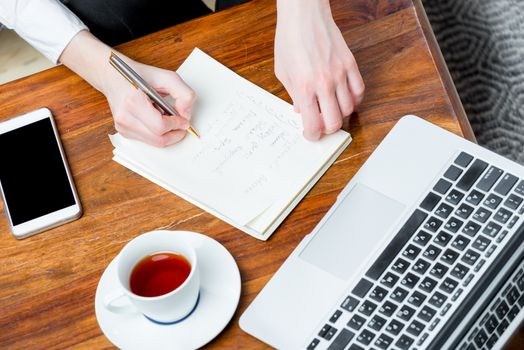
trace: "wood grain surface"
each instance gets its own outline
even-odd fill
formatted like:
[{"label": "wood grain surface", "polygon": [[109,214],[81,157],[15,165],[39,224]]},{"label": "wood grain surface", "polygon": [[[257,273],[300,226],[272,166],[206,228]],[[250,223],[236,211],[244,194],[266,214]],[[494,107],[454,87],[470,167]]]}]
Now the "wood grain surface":
[{"label": "wood grain surface", "polygon": [[[434,40],[428,37],[429,28],[418,4],[408,0],[334,0],[332,4],[334,16],[357,60],[367,87],[365,101],[346,127],[353,135],[353,142],[267,242],[256,240],[112,161],[112,147],[107,136],[115,130],[105,97],[64,67],[57,67],[15,82],[0,86],[0,121],[46,105],[54,114],[85,214],[79,220],[21,241],[14,240],[1,206],[0,231],[0,349],[101,349],[114,347],[102,334],[95,317],[94,301],[97,284],[104,269],[128,241],[141,233],[157,229],[189,230],[203,233],[219,241],[231,252],[239,266],[242,278],[242,294],[238,308],[232,320],[223,332],[206,347],[212,348],[245,349],[260,349],[268,347],[239,329],[237,319],[299,242],[315,225],[334,202],[338,194],[400,117],[406,114],[416,114],[457,134],[473,138],[472,133]],[[252,82],[290,102],[289,96],[273,74],[273,47],[275,16],[275,0],[254,0],[237,7],[176,26],[120,46],[119,50],[144,63],[175,70],[194,47],[198,47]]]}]

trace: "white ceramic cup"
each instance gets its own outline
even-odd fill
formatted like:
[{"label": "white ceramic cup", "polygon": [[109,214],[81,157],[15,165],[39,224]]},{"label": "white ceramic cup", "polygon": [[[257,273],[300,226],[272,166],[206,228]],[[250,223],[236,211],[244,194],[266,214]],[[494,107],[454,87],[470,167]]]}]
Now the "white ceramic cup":
[{"label": "white ceramic cup", "polygon": [[[140,312],[154,322],[170,324],[178,322],[187,317],[197,306],[199,296],[200,280],[198,270],[197,256],[193,247],[183,239],[179,238],[175,232],[163,231],[153,231],[139,236],[127,243],[118,256],[116,266],[119,289],[108,293],[104,299],[104,304],[107,309],[115,313],[123,314]],[[143,257],[162,252],[176,253],[185,257],[191,265],[191,272],[185,281],[176,289],[164,295],[153,297],[144,297],[133,293],[130,288],[130,276],[133,269]]]}]

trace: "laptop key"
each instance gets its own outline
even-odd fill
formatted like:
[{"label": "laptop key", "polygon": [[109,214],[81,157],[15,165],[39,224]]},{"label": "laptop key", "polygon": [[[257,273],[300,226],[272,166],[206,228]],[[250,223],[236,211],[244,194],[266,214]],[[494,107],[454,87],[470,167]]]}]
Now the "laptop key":
[{"label": "laptop key", "polygon": [[405,245],[429,215],[418,209],[416,209],[397,234],[371,266],[366,273],[367,277],[373,280],[377,280],[391,263]]},{"label": "laptop key", "polygon": [[498,336],[495,334],[493,334],[488,340],[486,343],[487,350],[493,348],[495,344],[498,340]]},{"label": "laptop key", "polygon": [[403,305],[401,309],[397,312],[397,317],[405,321],[409,321],[415,313],[416,310],[406,305]]},{"label": "laptop key", "polygon": [[426,258],[432,261],[434,261],[438,256],[442,250],[433,245],[431,245],[424,251],[423,256]]},{"label": "laptop key", "polygon": [[507,317],[508,318],[510,322],[512,322],[514,318],[518,315],[520,311],[519,307],[517,307],[516,305],[508,312]]},{"label": "laptop key", "polygon": [[487,342],[488,338],[487,334],[486,333],[482,328],[477,334],[474,339],[474,342],[477,347],[480,348]]},{"label": "laptop key", "polygon": [[369,322],[367,326],[376,331],[380,331],[383,328],[387,321],[383,318],[381,316],[375,315]]},{"label": "laptop key", "polygon": [[408,273],[401,281],[401,283],[403,286],[408,288],[411,289],[416,285],[419,280],[419,277],[418,277],[412,273]]},{"label": "laptop key", "polygon": [[462,173],[462,169],[459,168],[454,165],[451,165],[446,171],[443,176],[448,179],[453,181],[457,180]]},{"label": "laptop key", "polygon": [[324,339],[328,340],[328,341],[332,339],[335,334],[337,333],[338,329],[334,328],[336,327],[331,327],[326,334],[325,333]]},{"label": "laptop key", "polygon": [[427,302],[431,305],[437,308],[439,308],[446,302],[447,298],[445,295],[437,291],[431,296],[431,297],[429,301]]},{"label": "laptop key", "polygon": [[377,306],[376,304],[368,300],[367,300],[362,303],[363,304],[359,307],[358,311],[367,316],[371,315],[376,308]]},{"label": "laptop key", "polygon": [[523,198],[512,193],[509,196],[504,203],[505,206],[513,210],[515,210],[519,207],[523,200]]},{"label": "laptop key", "polygon": [[475,213],[473,214],[473,218],[481,223],[485,223],[488,219],[491,216],[492,212],[482,207],[479,207]]},{"label": "laptop key", "polygon": [[425,260],[421,259],[418,259],[416,263],[412,266],[412,270],[422,275],[423,274],[426,272],[430,265],[430,263]]},{"label": "laptop key", "polygon": [[410,348],[414,341],[415,340],[406,335],[402,335],[397,341],[395,344],[395,346],[403,350],[406,350]]},{"label": "laptop key", "polygon": [[336,310],[332,315],[329,320],[332,323],[336,323],[341,315],[342,313],[342,311],[338,310]]},{"label": "laptop key", "polygon": [[381,334],[377,339],[374,344],[376,346],[380,349],[384,350],[388,349],[391,345],[394,339],[384,334]]},{"label": "laptop key", "polygon": [[452,247],[460,251],[464,250],[469,244],[471,241],[471,240],[462,235],[458,235],[455,239],[452,244]]},{"label": "laptop key", "polygon": [[512,214],[512,212],[504,208],[500,208],[496,213],[493,218],[496,221],[500,223],[504,224],[511,218]]},{"label": "laptop key", "polygon": [[463,219],[468,219],[471,214],[472,214],[474,210],[475,209],[467,204],[464,203],[459,206],[459,208],[454,212],[456,213],[454,214]]},{"label": "laptop key", "polygon": [[487,248],[491,242],[491,240],[481,235],[479,235],[473,242],[472,247],[481,252],[484,252]]},{"label": "laptop key", "polygon": [[468,249],[464,255],[462,256],[461,261],[465,262],[467,264],[472,266],[473,265],[476,263],[480,255],[480,254],[476,252],[471,249]]},{"label": "laptop key", "polygon": [[451,241],[452,237],[452,235],[443,231],[441,231],[437,234],[436,234],[434,240],[433,238],[433,242],[437,244],[442,247],[444,247]]},{"label": "laptop key", "polygon": [[452,183],[444,179],[439,179],[439,181],[437,182],[433,188],[434,191],[441,194],[445,194],[449,189],[452,185]]},{"label": "laptop key", "polygon": [[307,350],[314,350],[316,348],[320,341],[320,340],[316,338],[314,339],[313,339],[309,345],[308,344]]},{"label": "laptop key", "polygon": [[333,341],[328,348],[328,350],[342,350],[348,345],[351,340],[355,335],[356,334],[346,329],[342,329],[340,333],[338,335]]},{"label": "laptop key", "polygon": [[424,306],[420,312],[418,313],[417,317],[429,323],[436,313],[437,312],[433,309],[427,306]]},{"label": "laptop key", "polygon": [[494,189],[494,191],[504,196],[508,194],[518,180],[518,178],[517,177],[513,175],[508,173],[509,174],[505,174]]},{"label": "laptop key", "polygon": [[500,169],[494,166],[490,166],[490,167],[486,173],[482,176],[478,184],[477,183],[477,188],[487,192],[492,188],[495,183],[500,177],[503,173],[503,170]]},{"label": "laptop key", "polygon": [[318,336],[322,337],[323,338],[327,335],[328,331],[333,327],[329,326],[331,325],[325,324],[318,334]]},{"label": "laptop key", "polygon": [[423,303],[426,298],[427,297],[423,294],[417,291],[416,291],[408,298],[408,302],[416,307],[419,307]]},{"label": "laptop key", "polygon": [[503,319],[497,328],[497,331],[499,335],[502,335],[505,331],[509,325],[509,323],[505,318],[504,321]]},{"label": "laptop key", "polygon": [[398,306],[389,301],[387,301],[380,307],[379,312],[383,314],[387,317],[390,317],[396,311],[397,307]]},{"label": "laptop key", "polygon": [[444,227],[449,231],[453,233],[456,233],[460,228],[463,224],[463,221],[462,221],[455,217],[451,217],[446,223]]},{"label": "laptop key", "polygon": [[418,337],[420,334],[424,329],[425,325],[422,323],[416,320],[413,320],[406,330],[406,331],[416,337]]},{"label": "laptop key", "polygon": [[458,204],[462,198],[463,198],[464,194],[454,189],[446,196],[446,201],[454,205]]},{"label": "laptop key", "polygon": [[455,289],[458,285],[458,283],[454,280],[450,278],[447,278],[440,284],[439,289],[449,294],[451,294]]},{"label": "laptop key", "polygon": [[349,321],[347,324],[347,326],[357,331],[360,330],[366,321],[366,319],[357,314],[355,314]]},{"label": "laptop key", "polygon": [[496,237],[502,228],[500,225],[492,221],[490,221],[485,227],[482,232],[488,236],[492,237]]},{"label": "laptop key", "polygon": [[414,241],[417,244],[423,247],[431,240],[432,235],[425,231],[421,230],[420,230],[414,238],[413,242]]},{"label": "laptop key", "polygon": [[403,302],[403,301],[409,293],[408,291],[400,287],[397,287],[390,296],[391,300],[393,300],[399,303]]},{"label": "laptop key", "polygon": [[380,302],[387,296],[388,292],[387,290],[379,286],[376,286],[372,291],[369,296],[372,300],[376,300],[374,301]]},{"label": "laptop key", "polygon": [[387,272],[385,276],[382,278],[381,283],[386,286],[386,287],[391,288],[395,285],[399,278],[399,277],[392,273],[391,272]]},{"label": "laptop key", "polygon": [[411,264],[407,261],[401,258],[398,258],[392,266],[392,270],[402,275],[408,268],[410,265]]},{"label": "laptop key", "polygon": [[398,335],[403,328],[404,326],[405,325],[397,320],[393,319],[388,325],[386,328],[386,331],[394,335]]},{"label": "laptop key", "polygon": [[473,159],[473,156],[465,152],[461,152],[457,157],[454,162],[456,164],[464,168],[468,166]]},{"label": "laptop key", "polygon": [[355,310],[359,303],[359,300],[354,297],[348,295],[341,305],[341,307],[349,312],[351,312]]},{"label": "laptop key", "polygon": [[503,319],[504,317],[508,312],[509,311],[509,307],[507,303],[503,300],[502,300],[495,310],[495,312],[499,319]]},{"label": "laptop key", "polygon": [[481,227],[482,226],[477,223],[472,221],[468,221],[468,223],[463,227],[462,232],[472,237],[473,237],[477,234]]},{"label": "laptop key", "polygon": [[450,249],[446,249],[446,250],[441,257],[441,259],[440,260],[451,265],[454,263],[459,256],[459,255],[460,254],[455,251]]},{"label": "laptop key", "polygon": [[519,194],[524,195],[524,180],[521,180],[517,186],[516,185],[515,192]]},{"label": "laptop key", "polygon": [[477,205],[481,202],[484,197],[484,194],[476,190],[472,190],[468,195],[466,198],[466,202],[476,206]]},{"label": "laptop key", "polygon": [[460,263],[457,263],[452,269],[452,270],[450,273],[450,274],[460,280],[462,280],[467,273],[469,272],[469,268]]},{"label": "laptop key", "polygon": [[495,315],[491,315],[488,319],[485,324],[486,329],[489,333],[493,333],[495,331],[499,324],[499,322]]},{"label": "laptop key", "polygon": [[419,288],[423,291],[429,293],[431,293],[434,289],[438,283],[438,282],[433,279],[429,277],[425,277],[423,281],[420,283]]},{"label": "laptop key", "polygon": [[449,268],[446,266],[442,264],[437,262],[431,269],[430,271],[430,275],[434,276],[439,279],[443,277],[445,275]]},{"label": "laptop key", "polygon": [[443,223],[443,221],[435,217],[430,217],[426,222],[424,225],[424,228],[433,233],[437,231]]},{"label": "laptop key", "polygon": [[361,298],[365,296],[369,290],[373,285],[373,283],[363,278],[362,278],[352,290],[352,294],[353,294]]},{"label": "laptop key", "polygon": [[402,254],[403,256],[404,257],[410,260],[414,260],[418,255],[420,253],[421,249],[412,244],[409,244],[403,252]]},{"label": "laptop key", "polygon": [[491,209],[496,209],[502,201],[502,198],[494,194],[489,194],[485,201],[484,200],[484,205]]},{"label": "laptop key", "polygon": [[517,286],[513,286],[510,290],[506,296],[507,302],[508,300],[509,305],[513,305],[518,299],[521,293],[520,293],[516,287]]},{"label": "laptop key", "polygon": [[375,336],[376,335],[372,332],[366,329],[364,329],[359,335],[357,338],[357,342],[358,341],[365,345],[369,345]]},{"label": "laptop key", "polygon": [[473,185],[481,175],[487,167],[488,165],[487,163],[477,158],[470,167],[464,174],[457,184],[457,187],[463,190],[468,191]]},{"label": "laptop key", "polygon": [[452,212],[453,211],[453,207],[445,203],[441,203],[435,211],[435,215],[436,215],[443,219],[447,219]]},{"label": "laptop key", "polygon": [[438,195],[432,192],[430,192],[421,203],[420,207],[430,212],[431,212],[440,201],[443,198]]}]

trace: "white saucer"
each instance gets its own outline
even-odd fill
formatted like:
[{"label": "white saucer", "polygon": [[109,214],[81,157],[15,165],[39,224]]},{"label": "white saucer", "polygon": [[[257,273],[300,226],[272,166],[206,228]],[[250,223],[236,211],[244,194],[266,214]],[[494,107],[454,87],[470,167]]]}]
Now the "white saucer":
[{"label": "white saucer", "polygon": [[96,293],[95,304],[96,318],[104,334],[113,344],[122,349],[196,349],[206,344],[218,335],[230,321],[235,311],[239,301],[241,286],[240,274],[236,262],[229,252],[219,243],[213,239],[204,235],[187,231],[167,231],[185,238],[195,249],[198,260],[201,285],[199,302],[194,312],[186,319],[179,323],[171,325],[159,325],[148,320],[140,313],[124,315],[115,314],[105,308],[103,302],[104,297],[112,291],[118,289],[118,280],[116,274],[116,258],[111,262],[104,272],[99,282]]}]

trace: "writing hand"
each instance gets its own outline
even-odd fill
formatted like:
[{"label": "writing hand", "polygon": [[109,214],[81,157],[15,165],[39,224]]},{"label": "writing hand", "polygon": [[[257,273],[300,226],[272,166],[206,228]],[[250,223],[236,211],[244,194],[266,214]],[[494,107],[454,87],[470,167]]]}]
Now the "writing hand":
[{"label": "writing hand", "polygon": [[192,109],[196,96],[193,90],[174,72],[139,63],[119,54],[122,59],[154,88],[161,94],[165,96],[170,95],[174,100],[174,106],[181,116],[171,116],[163,114],[160,109],[156,108],[148,97],[141,91],[135,88],[120,75],[108,62],[111,49],[94,37],[86,30],[76,35],[61,56],[60,60],[105,95],[113,115],[116,130],[127,138],[133,138],[158,147],[164,147],[180,141],[185,137],[191,115]]}]

